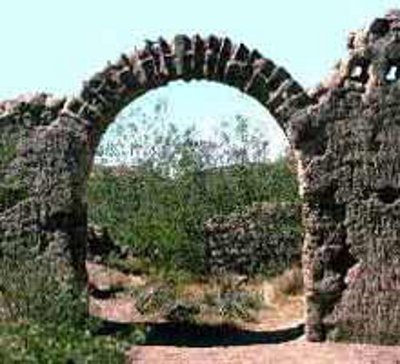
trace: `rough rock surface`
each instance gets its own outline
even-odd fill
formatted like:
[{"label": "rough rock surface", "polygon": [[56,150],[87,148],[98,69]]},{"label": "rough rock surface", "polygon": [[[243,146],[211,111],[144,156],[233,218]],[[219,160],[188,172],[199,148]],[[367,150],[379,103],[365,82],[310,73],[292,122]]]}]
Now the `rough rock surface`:
[{"label": "rough rock surface", "polygon": [[399,102],[400,90],[400,41],[400,12],[391,12],[385,17],[374,21],[368,29],[351,34],[348,46],[349,52],[348,58],[340,62],[331,79],[336,81],[323,86],[317,93],[315,104],[296,114],[290,121],[290,137],[299,159],[299,178],[302,189],[303,205],[303,223],[306,234],[303,247],[303,261],[307,306],[307,337],[311,340],[329,339],[394,344],[400,341],[400,272],[399,268],[400,252],[399,238],[400,184],[399,175],[400,169],[400,106]]},{"label": "rough rock surface", "polygon": [[[88,80],[74,97],[58,101],[42,94],[27,99],[4,103],[0,105],[1,153],[0,254],[12,253],[18,239],[33,236],[27,247],[35,254],[45,254],[58,261],[59,276],[71,275],[79,283],[85,283],[86,272],[84,264],[86,244],[87,218],[86,185],[96,148],[104,131],[125,106],[147,91],[177,79],[206,79],[233,86],[255,98],[267,108],[286,133],[297,158],[304,230],[303,261],[306,295],[306,333],[309,340],[338,339],[377,343],[400,343],[400,247],[399,243],[400,201],[400,101],[400,11],[392,11],[382,18],[374,20],[368,29],[351,34],[348,40],[348,57],[339,62],[331,76],[314,90],[306,93],[287,71],[243,44],[235,45],[227,38],[178,36],[170,43],[161,39],[130,55],[124,55]],[[9,146],[12,134],[21,142],[14,151]],[[23,175],[20,185],[12,179]]]},{"label": "rough rock surface", "polygon": [[51,257],[60,273],[63,282],[70,278],[82,288],[86,280],[86,271],[81,257],[85,257],[85,244],[80,243],[86,238],[86,211],[82,199],[83,189],[77,186],[82,185],[81,158],[85,158],[85,144],[78,142],[79,136],[66,128],[57,130],[53,125],[60,112],[65,100],[53,98],[45,94],[35,94],[22,97],[14,101],[5,101],[0,106],[0,129],[1,133],[0,146],[1,153],[0,158],[0,256],[15,257],[23,253],[32,258],[38,255]]},{"label": "rough rock surface", "polygon": [[295,263],[299,263],[301,258],[302,234],[300,226],[301,214],[301,205],[285,203],[256,203],[242,211],[226,215],[216,216],[206,222],[204,227],[205,235],[206,260],[212,273],[232,272],[242,274],[254,274],[261,270],[274,274],[282,273],[284,269]]}]

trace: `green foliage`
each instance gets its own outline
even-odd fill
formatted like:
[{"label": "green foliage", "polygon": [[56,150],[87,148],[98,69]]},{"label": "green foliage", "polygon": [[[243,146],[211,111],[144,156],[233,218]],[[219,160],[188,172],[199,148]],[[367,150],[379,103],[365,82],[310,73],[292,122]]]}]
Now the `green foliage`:
[{"label": "green foliage", "polygon": [[66,363],[81,364],[97,363],[112,364],[124,363],[124,353],[125,345],[121,342],[114,338],[106,337],[95,337],[88,331],[79,330],[71,326],[38,325],[34,323],[32,324],[0,324],[0,362],[13,364],[14,363],[39,364],[43,363],[50,364],[62,364]]},{"label": "green foliage", "polygon": [[134,166],[117,167],[95,166],[88,186],[89,218],[96,224],[108,227],[112,237],[121,244],[132,247],[135,255],[152,262],[155,266],[176,270],[186,270],[196,274],[203,274],[206,268],[205,261],[203,225],[208,218],[241,209],[255,202],[268,201],[273,202],[298,200],[297,181],[284,158],[273,163],[267,163],[264,155],[266,144],[258,135],[256,131],[251,132],[247,119],[238,116],[233,136],[223,129],[220,134],[221,143],[218,148],[198,140],[195,128],[190,128],[182,132],[173,125],[169,125],[163,133],[148,121],[144,120],[142,130],[134,124],[132,136],[134,145],[145,145],[145,151]]},{"label": "green foliage", "polygon": [[1,260],[0,275],[0,306],[3,310],[2,315],[2,320],[13,322],[35,322],[45,324],[52,321],[55,325],[66,325],[79,326],[85,316],[85,297],[68,282],[61,282],[56,278],[55,271],[55,263],[49,262],[42,258],[33,256],[33,254],[26,254],[20,249],[15,257],[4,256]]},{"label": "green foliage", "polygon": [[141,288],[136,290],[134,294],[135,296],[135,303],[136,307],[141,314],[151,314],[163,312],[168,307],[177,299],[177,295],[176,288],[168,282],[157,282],[159,283],[152,282]]},{"label": "green foliage", "polygon": [[179,301],[182,296],[184,287],[192,278],[191,276],[182,271],[162,270],[149,272],[149,280],[144,286],[138,287],[132,291],[135,301],[136,307],[141,314],[157,314],[161,313],[167,315],[170,309]]},{"label": "green foliage", "polygon": [[[115,339],[99,337],[93,334],[100,323],[93,319],[89,319],[86,312],[86,296],[70,282],[57,280],[55,272],[55,262],[51,262],[23,248],[23,242],[19,241],[15,246],[19,248],[11,255],[9,251],[1,257],[0,264],[0,363],[123,363],[123,342]],[[36,242],[29,241],[24,244],[30,246]]]},{"label": "green foliage", "polygon": [[2,133],[1,137],[0,138],[0,170],[2,170],[16,155],[16,143],[17,141],[16,136],[11,133]]},{"label": "green foliage", "polygon": [[28,197],[28,193],[24,183],[22,179],[18,177],[14,177],[10,178],[6,178],[4,181],[0,182],[0,212],[4,210],[13,206],[20,201],[24,200]]}]

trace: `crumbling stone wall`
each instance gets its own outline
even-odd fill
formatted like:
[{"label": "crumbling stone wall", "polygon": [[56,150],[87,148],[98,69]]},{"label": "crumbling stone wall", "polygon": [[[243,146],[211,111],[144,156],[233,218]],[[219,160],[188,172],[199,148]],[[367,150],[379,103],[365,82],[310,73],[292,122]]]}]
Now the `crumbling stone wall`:
[{"label": "crumbling stone wall", "polygon": [[383,18],[375,20],[368,29],[352,34],[348,41],[349,55],[337,65],[331,76],[314,90],[305,92],[286,70],[278,66],[255,50],[251,51],[243,44],[235,45],[227,38],[177,36],[171,44],[161,39],[130,55],[124,55],[88,80],[76,95],[53,105],[48,96],[41,96],[41,101],[24,102],[24,106],[39,105],[40,112],[28,114],[20,110],[21,102],[1,104],[0,123],[3,138],[8,126],[26,120],[30,126],[13,158],[2,165],[2,182],[10,175],[23,173],[25,183],[15,205],[8,201],[0,210],[0,236],[2,255],[9,246],[14,235],[32,234],[40,238],[33,251],[60,262],[59,275],[68,273],[78,282],[85,283],[84,265],[87,227],[86,186],[95,151],[105,130],[124,107],[147,91],[177,79],[189,80],[204,79],[223,83],[237,88],[255,98],[267,108],[286,133],[297,158],[304,230],[303,263],[306,294],[306,333],[309,340],[331,339],[383,343],[399,343],[400,322],[399,217],[400,165],[399,161],[400,55],[400,13],[394,11]]},{"label": "crumbling stone wall", "polygon": [[29,129],[21,142],[14,163],[19,174],[26,174],[29,188],[26,199],[2,211],[0,218],[0,237],[4,246],[9,246],[9,241],[15,234],[20,235],[22,231],[40,236],[37,253],[55,255],[63,258],[67,266],[78,271],[77,276],[84,283],[84,267],[87,217],[86,185],[96,148],[103,134],[115,117],[125,106],[151,89],[162,86],[173,80],[205,79],[223,83],[238,88],[263,103],[284,127],[292,108],[308,104],[309,98],[301,87],[286,70],[275,65],[273,61],[265,58],[256,50],[249,50],[244,44],[234,45],[230,39],[213,36],[204,39],[197,35],[191,38],[180,34],[170,43],[161,38],[156,42],[146,44],[145,48],[128,55],[123,54],[117,62],[109,64],[84,84],[82,89],[77,95],[53,104],[47,95],[38,95],[29,100],[19,100],[4,103],[2,107],[2,121],[21,108],[39,105],[42,112],[28,114],[24,117],[36,126]]},{"label": "crumbling stone wall", "polygon": [[87,211],[86,186],[96,148],[102,135],[118,113],[129,103],[149,90],[177,79],[206,79],[220,82],[239,88],[264,103],[274,115],[280,115],[278,120],[284,125],[288,118],[288,110],[292,105],[305,105],[309,99],[303,90],[284,69],[275,65],[271,60],[263,58],[256,50],[251,51],[243,44],[236,46],[228,39],[211,36],[206,39],[196,36],[192,38],[182,35],[176,37],[171,44],[162,39],[128,55],[122,55],[120,59],[92,77],[77,95],[66,100],[57,100],[41,93],[26,99],[1,103],[2,138],[7,139],[9,126],[18,125],[19,143],[12,158],[2,165],[2,175],[6,181],[11,176],[20,176],[24,182],[20,198],[3,205],[0,215],[0,255],[16,255],[21,249],[35,255],[45,257],[55,262],[56,272],[62,282],[70,282],[73,286],[84,287],[87,279],[85,264],[87,233]]},{"label": "crumbling stone wall", "polygon": [[83,202],[84,188],[86,173],[82,167],[88,154],[86,144],[80,139],[81,135],[71,128],[54,125],[65,100],[53,98],[45,94],[27,95],[13,101],[1,103],[0,129],[1,133],[0,147],[2,151],[1,165],[0,200],[0,257],[14,258],[19,256],[31,259],[40,256],[53,260],[61,282],[69,282],[82,290],[86,282],[86,272],[84,264],[86,227],[86,207]]},{"label": "crumbling stone wall", "polygon": [[204,227],[206,258],[210,273],[218,274],[229,272],[252,275],[261,271],[273,275],[281,273],[287,268],[294,264],[300,264],[301,258],[302,237],[301,220],[301,205],[294,203],[256,203],[248,207],[227,215],[216,216],[206,221]]},{"label": "crumbling stone wall", "polygon": [[369,28],[351,34],[348,42],[349,56],[339,63],[329,79],[314,90],[314,104],[298,113],[290,121],[290,136],[299,160],[299,173],[303,202],[303,221],[306,234],[303,249],[303,262],[307,304],[306,325],[307,337],[311,340],[330,339],[392,344],[400,342],[400,246],[399,241],[400,177],[400,95],[399,68],[395,70],[393,80],[389,76],[392,68],[400,66],[400,12],[390,12],[386,17],[374,20]]}]

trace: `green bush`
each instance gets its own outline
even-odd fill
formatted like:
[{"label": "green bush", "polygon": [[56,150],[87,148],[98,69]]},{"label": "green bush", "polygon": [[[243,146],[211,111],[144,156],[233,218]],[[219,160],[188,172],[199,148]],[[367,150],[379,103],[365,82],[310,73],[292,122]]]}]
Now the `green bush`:
[{"label": "green bush", "polygon": [[15,257],[3,256],[1,260],[0,273],[0,306],[2,310],[1,320],[9,322],[33,322],[46,324],[52,322],[57,325],[68,324],[72,326],[79,326],[86,315],[85,308],[85,295],[66,282],[61,282],[56,279],[54,263],[47,261],[43,258],[33,256],[32,252],[28,254],[24,252],[20,249]]},{"label": "green bush", "polygon": [[93,319],[88,318],[86,311],[86,295],[66,282],[59,281],[54,273],[54,263],[24,250],[22,241],[14,245],[21,248],[12,255],[9,251],[0,258],[0,363],[123,363],[123,342],[115,339],[97,336],[93,334],[100,323]]},{"label": "green bush", "polygon": [[195,138],[197,132],[192,128],[180,133],[172,124],[167,130],[166,136],[152,129],[145,123],[155,135],[150,135],[150,152],[134,166],[110,167],[95,165],[88,185],[89,219],[99,226],[107,226],[114,240],[121,244],[131,246],[136,256],[151,261],[154,265],[174,270],[186,270],[196,274],[206,273],[203,225],[206,220],[218,214],[227,214],[244,208],[252,203],[265,201],[276,202],[286,201],[295,202],[298,198],[296,178],[291,171],[285,157],[273,163],[265,162],[262,148],[266,144],[256,135],[249,135],[248,120],[237,116],[236,136],[232,137],[222,130],[222,156],[216,158],[214,149],[210,150]]},{"label": "green bush", "polygon": [[94,363],[115,364],[124,363],[124,354],[125,346],[121,342],[114,338],[106,337],[95,337],[88,330],[84,331],[65,325],[56,326],[52,325],[26,324],[0,324],[0,363],[49,364],[63,364],[67,363],[74,364],[84,364]]}]

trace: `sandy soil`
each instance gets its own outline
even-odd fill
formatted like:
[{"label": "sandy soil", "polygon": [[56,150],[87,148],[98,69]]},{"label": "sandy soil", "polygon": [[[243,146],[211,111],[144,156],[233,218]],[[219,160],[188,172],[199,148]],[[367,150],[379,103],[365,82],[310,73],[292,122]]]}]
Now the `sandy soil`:
[{"label": "sandy soil", "polygon": [[[268,309],[262,310],[257,322],[244,325],[236,329],[207,327],[200,329],[183,327],[157,320],[150,322],[136,311],[132,300],[126,297],[112,298],[92,298],[90,305],[92,314],[116,322],[128,324],[132,322],[146,322],[152,330],[146,345],[132,347],[127,354],[127,363],[144,364],[212,364],[216,363],[225,364],[304,364],[329,364],[400,364],[400,347],[330,343],[310,343],[305,341],[302,331],[303,302],[301,297],[297,296],[285,300],[281,300],[269,305]],[[87,263],[91,283],[104,290],[116,285],[133,286],[144,283],[141,277],[129,276],[93,263]],[[267,283],[264,288],[266,299],[270,300],[271,290]]]}]

